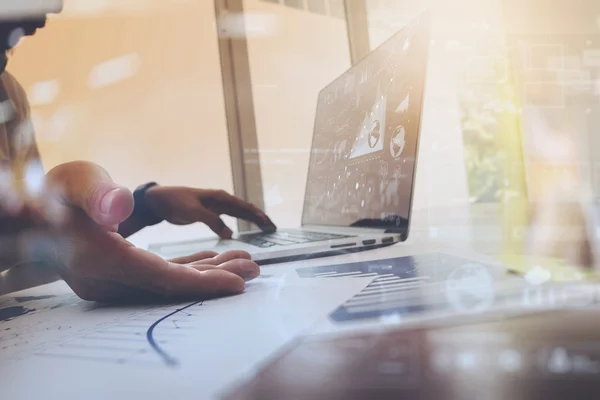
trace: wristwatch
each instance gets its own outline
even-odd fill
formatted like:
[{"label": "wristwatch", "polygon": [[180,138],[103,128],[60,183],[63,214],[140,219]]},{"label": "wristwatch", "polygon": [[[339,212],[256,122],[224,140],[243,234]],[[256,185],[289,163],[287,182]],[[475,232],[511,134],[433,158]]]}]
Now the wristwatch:
[{"label": "wristwatch", "polygon": [[137,220],[143,223],[147,226],[155,225],[160,223],[164,220],[158,216],[153,212],[150,209],[147,204],[146,197],[146,193],[149,189],[159,185],[155,182],[151,182],[138,186],[133,194],[134,200],[134,210],[132,214]]}]

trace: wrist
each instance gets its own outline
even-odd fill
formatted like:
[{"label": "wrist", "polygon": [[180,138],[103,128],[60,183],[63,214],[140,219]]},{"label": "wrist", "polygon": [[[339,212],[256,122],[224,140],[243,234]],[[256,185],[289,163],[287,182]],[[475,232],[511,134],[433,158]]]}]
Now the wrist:
[{"label": "wrist", "polygon": [[137,220],[141,222],[146,226],[150,226],[155,225],[163,221],[164,217],[160,211],[160,207],[157,207],[154,194],[156,194],[159,187],[157,183],[152,182],[139,186],[134,192],[134,197],[135,205],[133,215]]}]

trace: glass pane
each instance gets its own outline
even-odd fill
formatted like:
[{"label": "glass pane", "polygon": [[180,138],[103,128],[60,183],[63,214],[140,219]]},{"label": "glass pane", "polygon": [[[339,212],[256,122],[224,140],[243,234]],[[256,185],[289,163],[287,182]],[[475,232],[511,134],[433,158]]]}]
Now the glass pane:
[{"label": "glass pane", "polygon": [[365,0],[367,8],[367,14],[369,26],[369,37],[372,50],[381,44],[399,30],[405,26],[418,15],[419,11],[425,9],[428,2],[424,2],[413,0]]},{"label": "glass pane", "polygon": [[[164,185],[177,185],[232,190],[232,182],[213,1],[165,2],[161,0],[146,1],[135,7],[119,0],[103,1],[101,7],[75,0],[66,0],[63,14],[51,16],[46,27],[23,41],[10,57],[9,69],[18,79],[29,95],[37,138],[46,170],[66,161],[81,159],[94,161],[109,171],[115,181],[133,188],[145,182],[156,181]],[[176,227],[166,224],[158,229],[149,227],[131,239],[141,246],[165,238],[171,240],[185,239],[210,233],[204,226]]]},{"label": "glass pane", "polygon": [[[502,215],[498,205],[511,196],[522,200],[526,193],[517,109],[502,23],[501,0],[482,2],[471,0],[462,0],[458,2],[439,3],[434,7],[432,39],[429,58],[428,83],[426,89],[414,205],[417,215],[420,211],[426,217],[413,219],[416,223],[436,237],[463,238],[468,241],[481,235],[472,232],[465,222],[477,220],[478,215],[485,214],[485,219],[493,224],[494,233],[488,236],[499,240],[502,234],[499,230]],[[412,0],[367,0],[370,41],[372,47],[376,47],[421,13],[432,3]]]},{"label": "glass pane", "polygon": [[292,7],[298,9],[303,9],[304,5],[303,4],[303,0],[285,0],[283,1],[286,6]]},{"label": "glass pane", "polygon": [[536,184],[530,186],[530,195],[536,199],[544,198],[549,185],[572,174],[574,169],[584,173],[593,185],[596,199],[600,199],[600,178],[597,160],[600,143],[597,129],[600,121],[600,3],[593,0],[585,0],[578,3],[578,7],[573,7],[571,2],[564,0],[555,0],[548,2],[530,0],[524,5],[514,0],[504,0],[504,6],[511,49],[515,59],[514,67],[517,83],[517,90],[523,110],[523,124],[526,135],[526,153],[529,163],[534,166],[529,172],[529,179]]},{"label": "glass pane", "polygon": [[[344,20],[333,14],[339,5],[334,1],[320,2],[316,1],[300,2],[302,9],[286,6],[292,2],[285,1],[278,5],[256,0],[244,0],[247,24],[260,16],[269,16],[271,30],[260,36],[250,36],[248,44],[262,175],[266,210],[279,226],[295,227],[300,225],[318,92],[350,67],[350,59],[346,25]],[[319,13],[320,3],[325,3],[326,9],[325,16]]]},{"label": "glass pane", "polygon": [[326,0],[307,0],[307,7],[309,11],[321,14],[323,15],[327,15],[327,13]]}]

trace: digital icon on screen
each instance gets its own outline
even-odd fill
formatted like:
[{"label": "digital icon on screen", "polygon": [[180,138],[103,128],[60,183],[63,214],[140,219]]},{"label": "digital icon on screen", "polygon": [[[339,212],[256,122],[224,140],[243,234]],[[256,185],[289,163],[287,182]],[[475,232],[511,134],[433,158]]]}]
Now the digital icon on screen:
[{"label": "digital icon on screen", "polygon": [[393,178],[399,180],[404,178],[408,176],[408,175],[403,172],[403,170],[402,166],[397,166],[399,167],[396,167],[393,174]]},{"label": "digital icon on screen", "polygon": [[390,152],[392,156],[396,160],[400,158],[405,148],[406,144],[406,135],[405,130],[403,126],[399,126],[394,133],[391,140],[390,145]]},{"label": "digital icon on screen", "polygon": [[357,137],[356,141],[350,154],[350,159],[371,154],[384,149],[384,137],[386,122],[386,96],[378,95],[376,101],[368,112],[365,114],[359,135]]},{"label": "digital icon on screen", "polygon": [[407,94],[405,98],[396,109],[395,112],[398,113],[403,113],[407,111],[409,107],[410,98],[410,94]]},{"label": "digital icon on screen", "polygon": [[381,161],[379,167],[379,173],[381,178],[383,179],[387,178],[389,171],[387,162],[383,161]]},{"label": "digital icon on screen", "polygon": [[552,352],[548,361],[548,370],[553,373],[560,374],[568,373],[571,369],[571,361],[566,349],[562,348],[555,348]]},{"label": "digital icon on screen", "polygon": [[368,144],[371,149],[374,149],[377,145],[378,144],[381,137],[381,126],[380,121],[376,120],[374,121],[373,121],[371,130],[369,134],[368,140]]},{"label": "digital icon on screen", "polygon": [[348,153],[347,149],[348,145],[348,141],[347,140],[343,140],[336,143],[333,149],[333,164],[344,160],[348,157]]}]

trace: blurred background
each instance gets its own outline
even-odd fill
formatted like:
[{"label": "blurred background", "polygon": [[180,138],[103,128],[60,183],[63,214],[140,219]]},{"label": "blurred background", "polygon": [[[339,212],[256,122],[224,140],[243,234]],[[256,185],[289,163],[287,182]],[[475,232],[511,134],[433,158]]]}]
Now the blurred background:
[{"label": "blurred background", "polygon": [[[11,55],[8,69],[23,84],[32,105],[32,117],[46,170],[65,161],[88,159],[105,167],[116,181],[132,188],[152,180],[164,185],[185,185],[226,190],[262,206],[280,227],[294,227],[300,223],[318,91],[426,9],[432,9],[434,18],[412,221],[413,239],[446,240],[469,246],[475,241],[488,253],[518,252],[523,245],[524,230],[534,212],[532,205],[543,203],[551,183],[560,179],[590,188],[591,201],[600,197],[600,139],[598,135],[600,92],[600,7],[595,0],[454,0],[196,0],[65,0],[64,13],[50,18],[46,28],[21,42]],[[204,226],[176,227],[163,225],[144,230],[131,238],[135,244],[146,247],[149,243],[190,239],[211,234]]]}]

